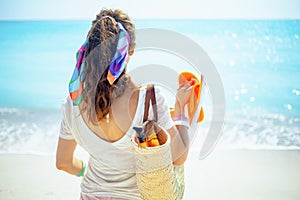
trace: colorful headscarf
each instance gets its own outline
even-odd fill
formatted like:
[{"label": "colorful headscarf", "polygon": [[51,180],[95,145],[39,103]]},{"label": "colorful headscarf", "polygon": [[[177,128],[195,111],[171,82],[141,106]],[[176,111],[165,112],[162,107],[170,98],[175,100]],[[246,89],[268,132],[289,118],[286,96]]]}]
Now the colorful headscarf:
[{"label": "colorful headscarf", "polygon": [[[118,40],[117,49],[115,54],[109,66],[108,75],[107,74],[107,79],[111,85],[113,84],[115,80],[119,77],[124,70],[127,64],[128,54],[128,49],[130,42],[130,37],[128,33],[122,25],[121,23],[117,22],[116,21],[116,25],[119,36]],[[112,17],[113,21],[115,20]]]},{"label": "colorful headscarf", "polygon": [[84,66],[85,54],[87,49],[88,43],[88,37],[85,42],[77,52],[76,55],[76,60],[77,60],[73,74],[71,79],[69,83],[69,90],[70,96],[72,100],[74,105],[78,105],[81,102],[82,98],[81,94],[82,92],[82,86],[83,72]]},{"label": "colorful headscarf", "polygon": [[[105,16],[100,19],[106,18],[110,18],[116,25],[118,34],[119,34],[116,52],[111,62],[110,61],[107,77],[108,82],[112,85],[115,81],[122,73],[127,65],[128,53],[128,49],[130,42],[130,37],[128,33],[122,25],[121,23],[115,21],[115,19],[109,16]],[[76,54],[76,58],[77,60],[75,68],[71,79],[69,83],[69,90],[70,96],[73,102],[73,105],[79,105],[82,100],[82,95],[81,97],[82,89],[83,72],[84,66],[85,54],[87,49],[88,43],[89,38],[87,38],[85,42],[81,47]]]}]

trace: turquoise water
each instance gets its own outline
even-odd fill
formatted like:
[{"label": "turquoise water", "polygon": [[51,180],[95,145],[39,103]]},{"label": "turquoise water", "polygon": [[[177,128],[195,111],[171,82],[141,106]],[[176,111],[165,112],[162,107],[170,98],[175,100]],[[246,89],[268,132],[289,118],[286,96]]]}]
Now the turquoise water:
[{"label": "turquoise water", "polygon": [[[183,34],[197,42],[208,54],[214,62],[224,83],[226,98],[226,119],[223,143],[230,146],[261,148],[267,146],[285,148],[300,148],[300,20],[136,20],[136,28],[152,27],[169,29]],[[75,63],[75,53],[82,43],[90,27],[90,21],[0,21],[0,57],[0,65],[1,69],[0,80],[0,148],[1,152],[17,152],[21,151],[50,153],[54,148],[58,130],[60,115],[59,110],[62,99],[67,95],[67,85]],[[50,145],[42,150],[38,148],[45,138],[49,141]]]}]

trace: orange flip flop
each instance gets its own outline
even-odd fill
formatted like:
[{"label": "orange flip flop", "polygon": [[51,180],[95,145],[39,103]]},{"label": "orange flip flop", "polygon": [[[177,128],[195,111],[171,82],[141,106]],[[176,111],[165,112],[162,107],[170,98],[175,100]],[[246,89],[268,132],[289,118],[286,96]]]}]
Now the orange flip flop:
[{"label": "orange flip flop", "polygon": [[204,113],[201,100],[203,99],[204,89],[204,80],[202,74],[200,77],[200,81],[193,73],[189,72],[183,72],[178,76],[178,81],[179,85],[192,81],[191,86],[192,84],[193,89],[192,91],[192,95],[188,103],[188,113],[190,121],[190,125],[192,125],[201,122],[204,118]]}]

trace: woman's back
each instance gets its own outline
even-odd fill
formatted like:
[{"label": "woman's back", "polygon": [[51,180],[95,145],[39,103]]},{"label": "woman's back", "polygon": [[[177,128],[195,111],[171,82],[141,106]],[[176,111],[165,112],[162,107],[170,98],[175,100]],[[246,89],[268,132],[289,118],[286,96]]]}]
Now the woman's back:
[{"label": "woman's back", "polygon": [[114,142],[118,140],[124,136],[129,129],[131,125],[137,109],[139,98],[139,94],[140,92],[138,87],[133,86],[127,87],[123,95],[113,101],[112,101],[110,109],[109,114],[96,125],[88,121],[88,117],[86,112],[81,112],[83,118],[85,122],[91,131],[100,138],[108,142]]}]

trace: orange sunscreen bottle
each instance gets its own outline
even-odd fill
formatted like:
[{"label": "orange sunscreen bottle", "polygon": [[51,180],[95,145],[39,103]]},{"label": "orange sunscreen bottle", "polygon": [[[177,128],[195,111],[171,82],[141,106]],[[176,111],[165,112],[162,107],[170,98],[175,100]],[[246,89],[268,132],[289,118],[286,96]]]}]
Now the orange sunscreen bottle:
[{"label": "orange sunscreen bottle", "polygon": [[155,134],[151,134],[147,139],[148,145],[150,147],[159,146],[160,144],[157,138],[156,133],[153,133]]}]

